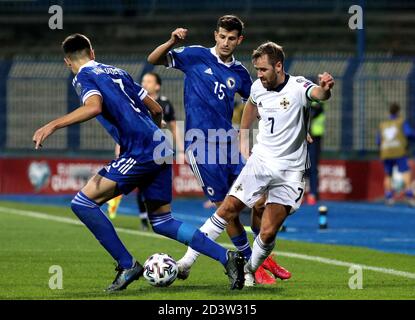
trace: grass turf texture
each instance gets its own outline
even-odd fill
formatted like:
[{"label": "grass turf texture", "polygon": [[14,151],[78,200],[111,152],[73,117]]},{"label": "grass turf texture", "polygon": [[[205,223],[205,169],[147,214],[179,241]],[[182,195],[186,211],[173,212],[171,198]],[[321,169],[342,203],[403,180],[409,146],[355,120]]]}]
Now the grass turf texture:
[{"label": "grass turf texture", "polygon": [[[288,299],[415,299],[415,280],[403,277],[371,271],[363,270],[363,290],[351,290],[348,285],[351,275],[348,267],[331,265],[282,256],[277,261],[293,273],[293,277],[287,281],[278,280],[276,285],[245,288],[241,291],[229,291],[228,280],[221,265],[212,259],[202,256],[194,266],[189,279],[185,281],[177,280],[168,288],[154,288],[142,278],[134,282],[125,290],[119,293],[108,294],[103,291],[111,282],[115,276],[112,258],[106,253],[86,227],[1,212],[0,227],[0,299],[192,299],[208,299],[212,300],[229,299],[271,299],[275,300]],[[415,273],[415,256],[385,253],[369,249],[334,245],[323,245],[292,241],[277,240],[276,250],[304,254],[355,263]],[[157,238],[130,234],[121,232],[120,237],[132,254],[142,263],[150,255],[156,252],[166,252],[178,260],[186,250],[185,246],[166,238]],[[9,202],[0,202],[0,207],[40,212],[50,215],[77,219],[69,208],[33,205]],[[63,290],[51,290],[48,285],[51,275],[48,268],[53,265],[60,265],[63,270]],[[140,221],[137,217],[119,216],[114,222],[116,227],[137,230]],[[226,236],[222,235],[219,241],[229,243]]]}]

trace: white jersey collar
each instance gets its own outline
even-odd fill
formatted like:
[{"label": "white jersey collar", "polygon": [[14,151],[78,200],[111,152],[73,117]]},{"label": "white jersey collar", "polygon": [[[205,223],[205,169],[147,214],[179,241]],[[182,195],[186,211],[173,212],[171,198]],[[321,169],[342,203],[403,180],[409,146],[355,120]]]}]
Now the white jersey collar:
[{"label": "white jersey collar", "polygon": [[274,91],[279,92],[285,87],[288,82],[290,78],[290,75],[287,73],[285,73],[285,78],[284,82],[280,84],[276,87],[275,88],[267,89],[267,91]]},{"label": "white jersey collar", "polygon": [[228,66],[226,67],[231,67],[235,62],[236,61],[233,55],[232,54],[232,59],[231,61],[226,63],[221,60],[220,58],[216,53],[215,47],[214,47],[210,48],[210,50],[211,54],[215,56],[216,57],[218,62],[222,64]]},{"label": "white jersey collar", "polygon": [[78,71],[78,73],[85,67],[90,67],[98,65],[96,64],[98,63],[94,60],[91,60],[81,66]]}]

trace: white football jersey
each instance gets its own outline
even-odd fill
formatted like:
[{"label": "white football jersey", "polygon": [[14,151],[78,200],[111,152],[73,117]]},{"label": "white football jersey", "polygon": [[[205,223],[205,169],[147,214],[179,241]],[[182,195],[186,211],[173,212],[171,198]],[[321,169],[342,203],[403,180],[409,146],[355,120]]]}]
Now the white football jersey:
[{"label": "white football jersey", "polygon": [[254,82],[251,88],[250,101],[257,106],[260,118],[257,139],[257,143],[253,148],[252,152],[265,161],[270,161],[276,167],[282,170],[306,170],[309,166],[306,137],[309,123],[310,93],[312,88],[317,85],[301,76],[293,76],[286,74],[286,80],[276,88],[272,90],[266,90],[259,79]]}]

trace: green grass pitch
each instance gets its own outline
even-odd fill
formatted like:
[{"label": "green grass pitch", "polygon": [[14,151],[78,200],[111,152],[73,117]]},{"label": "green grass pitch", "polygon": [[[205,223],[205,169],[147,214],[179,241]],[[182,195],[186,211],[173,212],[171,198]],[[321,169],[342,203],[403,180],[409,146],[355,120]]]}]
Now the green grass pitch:
[{"label": "green grass pitch", "polygon": [[[194,266],[188,280],[184,281],[177,280],[168,288],[153,288],[143,278],[133,283],[124,291],[116,294],[107,294],[103,290],[113,279],[115,275],[113,261],[84,226],[72,223],[77,220],[69,208],[33,205],[9,202],[0,202],[0,299],[194,299],[207,299],[212,300],[235,299],[251,300],[260,299],[268,300],[297,299],[415,299],[415,256],[385,253],[369,249],[345,246],[312,244],[302,242],[278,240],[276,250],[282,253],[295,253],[405,272],[404,275],[363,269],[363,289],[349,289],[349,279],[354,275],[349,273],[349,267],[284,255],[278,257],[279,263],[287,268],[293,273],[293,277],[286,281],[278,280],[276,284],[271,286],[259,286],[231,292],[228,288],[228,281],[223,268],[219,263],[202,256]],[[137,259],[143,263],[148,256],[156,252],[166,252],[178,260],[186,250],[185,246],[169,239],[151,236],[152,232],[139,234],[129,231],[138,229],[139,221],[137,217],[119,216],[114,223],[116,227],[124,229],[119,234],[124,243]],[[63,289],[49,289],[49,279],[54,275],[49,273],[49,268],[53,265],[60,265],[63,271]],[[66,221],[53,221],[51,217],[67,217]],[[33,212],[44,213],[43,219],[33,216]],[[230,243],[224,234],[218,242]]]}]

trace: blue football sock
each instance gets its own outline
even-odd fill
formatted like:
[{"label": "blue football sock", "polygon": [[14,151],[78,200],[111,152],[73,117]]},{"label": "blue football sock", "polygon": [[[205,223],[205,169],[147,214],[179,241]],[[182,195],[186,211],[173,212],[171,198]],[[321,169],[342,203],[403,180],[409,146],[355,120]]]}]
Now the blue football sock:
[{"label": "blue football sock", "polygon": [[176,220],[172,217],[171,212],[161,214],[149,214],[149,219],[155,233],[157,233],[178,241],[192,248],[197,251],[218,261],[225,265],[227,261],[227,249],[226,249],[210,239],[197,228],[189,224]]},{"label": "blue football sock", "polygon": [[248,260],[251,256],[252,252],[249,241],[248,240],[247,235],[245,231],[239,235],[231,238],[231,240],[232,242],[238,250],[239,251],[243,254],[245,259]]},{"label": "blue football sock", "polygon": [[71,202],[71,207],[73,211],[94,235],[101,244],[118,263],[121,268],[126,269],[131,268],[134,262],[133,258],[127,250],[119,238],[112,224],[101,210],[98,204],[93,201],[80,191]]},{"label": "blue football sock", "polygon": [[255,238],[259,235],[260,231],[261,230],[253,226],[251,226],[251,229],[254,235],[254,239]]}]

